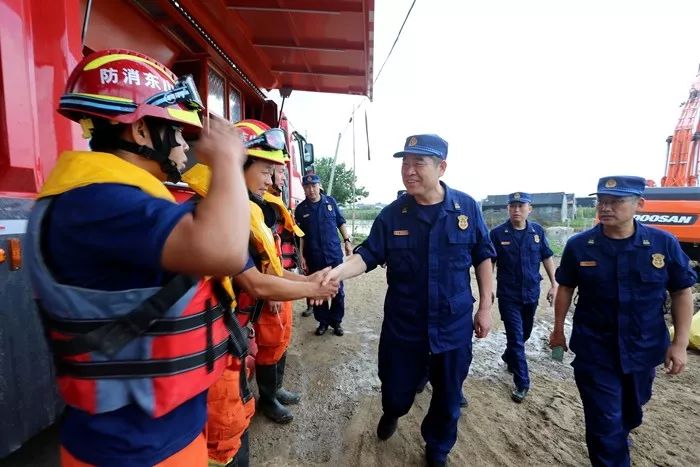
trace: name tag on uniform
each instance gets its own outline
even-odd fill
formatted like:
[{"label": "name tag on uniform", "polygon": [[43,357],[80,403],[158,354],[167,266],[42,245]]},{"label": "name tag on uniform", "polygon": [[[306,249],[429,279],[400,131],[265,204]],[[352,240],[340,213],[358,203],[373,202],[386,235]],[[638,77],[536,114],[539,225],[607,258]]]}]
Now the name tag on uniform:
[{"label": "name tag on uniform", "polygon": [[310,213],[306,213],[308,214],[305,214],[301,217],[305,218],[310,216]]},{"label": "name tag on uniform", "polygon": [[509,241],[501,241],[500,244],[503,245],[509,245],[512,243]]},{"label": "name tag on uniform", "polygon": [[407,230],[394,230],[393,233],[394,236],[407,236],[409,235],[409,231]]},{"label": "name tag on uniform", "polygon": [[597,266],[597,262],[595,261],[581,261],[580,264],[581,267],[592,267]]}]

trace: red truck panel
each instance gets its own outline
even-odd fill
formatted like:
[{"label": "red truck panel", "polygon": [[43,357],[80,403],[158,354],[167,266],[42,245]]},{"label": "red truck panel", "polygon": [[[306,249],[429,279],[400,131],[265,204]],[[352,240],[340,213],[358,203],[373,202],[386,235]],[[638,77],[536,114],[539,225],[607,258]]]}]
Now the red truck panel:
[{"label": "red truck panel", "polygon": [[84,145],[78,128],[55,112],[55,105],[63,91],[63,86],[71,70],[81,58],[80,30],[82,17],[79,0],[58,0],[49,2],[38,0],[0,0],[0,106],[3,110],[0,129],[0,193],[35,193],[47,173],[53,166],[58,152],[70,148]]}]

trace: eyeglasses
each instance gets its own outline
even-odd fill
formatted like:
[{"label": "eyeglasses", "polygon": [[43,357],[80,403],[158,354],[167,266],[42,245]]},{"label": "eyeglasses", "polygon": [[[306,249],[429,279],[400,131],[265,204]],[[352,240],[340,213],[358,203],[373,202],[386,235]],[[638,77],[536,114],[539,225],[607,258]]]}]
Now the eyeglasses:
[{"label": "eyeglasses", "polygon": [[627,201],[634,199],[634,197],[629,196],[625,197],[613,197],[601,199],[596,199],[595,204],[596,208],[608,206],[612,208],[617,208],[623,204]]},{"label": "eyeglasses", "polygon": [[266,131],[260,135],[247,141],[244,141],[244,147],[249,148],[257,147],[268,150],[285,150],[286,144],[285,132],[279,128],[273,128]]},{"label": "eyeglasses", "polygon": [[173,88],[157,94],[148,99],[145,103],[148,104],[162,107],[176,104],[177,103],[184,105],[189,110],[201,111],[204,107],[200,96],[198,92],[192,75],[184,75],[178,79]]}]

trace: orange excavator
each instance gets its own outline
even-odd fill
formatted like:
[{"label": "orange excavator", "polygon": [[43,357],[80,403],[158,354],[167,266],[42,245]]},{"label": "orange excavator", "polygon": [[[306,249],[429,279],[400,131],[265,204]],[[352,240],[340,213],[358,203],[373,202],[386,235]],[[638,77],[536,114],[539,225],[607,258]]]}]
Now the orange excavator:
[{"label": "orange excavator", "polygon": [[682,111],[673,135],[667,138],[666,168],[659,187],[652,181],[648,179],[644,197],[646,201],[644,208],[635,216],[638,221],[664,230],[675,236],[681,243],[683,249],[693,261],[700,261],[700,189],[698,185],[700,145],[700,115],[698,111],[700,104],[700,67],[687,99],[682,105]]}]

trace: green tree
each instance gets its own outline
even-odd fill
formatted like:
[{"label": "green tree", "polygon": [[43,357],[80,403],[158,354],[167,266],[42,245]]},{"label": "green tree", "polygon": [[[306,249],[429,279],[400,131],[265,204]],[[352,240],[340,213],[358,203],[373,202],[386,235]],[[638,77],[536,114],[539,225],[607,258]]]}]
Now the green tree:
[{"label": "green tree", "polygon": [[[350,169],[345,166],[345,163],[336,164],[331,196],[333,196],[339,204],[347,205],[356,202],[369,195],[365,188],[357,185],[357,178]],[[314,162],[315,170],[321,181],[322,186],[326,192],[329,186],[331,172],[333,164],[333,159],[329,157],[319,158]],[[353,201],[353,184],[355,187],[355,196]]]}]

